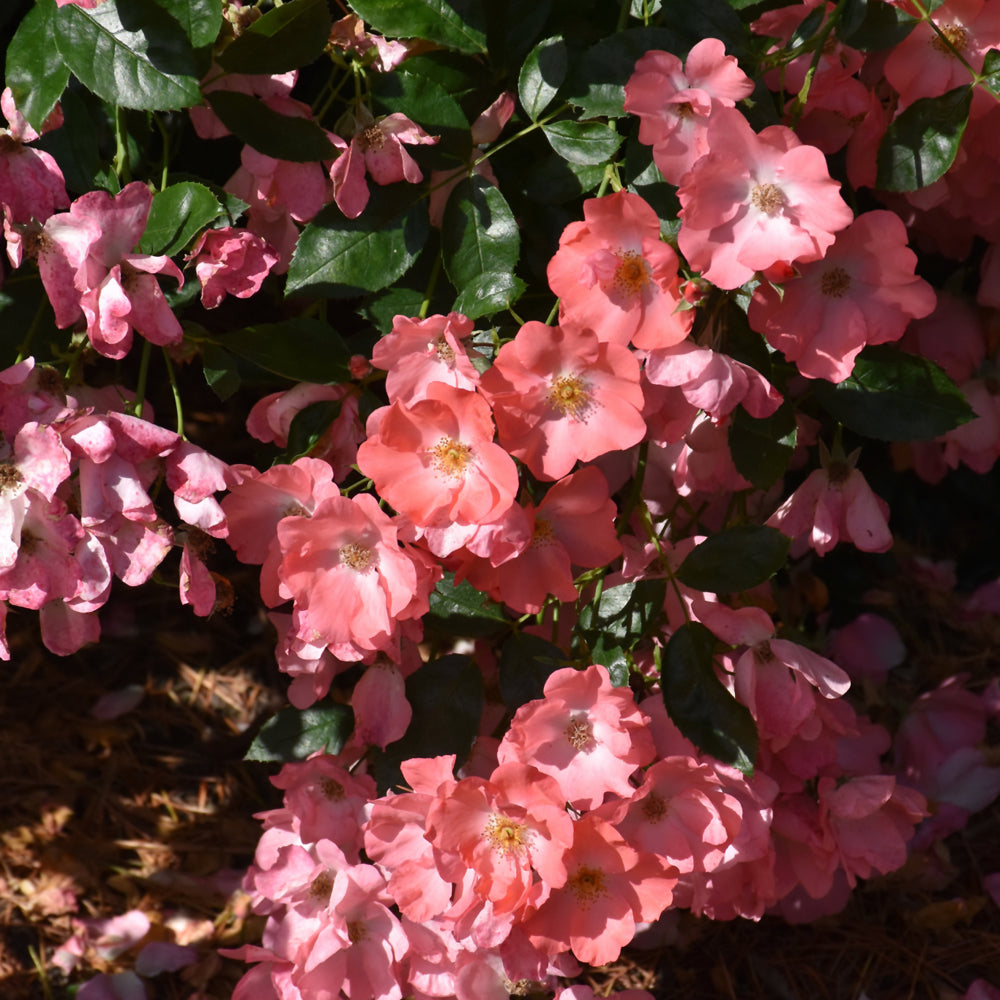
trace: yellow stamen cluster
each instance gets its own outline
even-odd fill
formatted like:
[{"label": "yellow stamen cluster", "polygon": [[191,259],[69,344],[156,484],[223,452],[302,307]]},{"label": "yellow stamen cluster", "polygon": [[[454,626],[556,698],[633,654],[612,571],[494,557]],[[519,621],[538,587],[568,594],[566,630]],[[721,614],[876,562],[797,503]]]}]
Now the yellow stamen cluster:
[{"label": "yellow stamen cluster", "polygon": [[622,259],[614,274],[614,287],[617,292],[625,297],[632,298],[640,294],[651,279],[649,266],[641,254],[636,251],[628,251],[617,254]]},{"label": "yellow stamen cluster", "polygon": [[359,543],[352,542],[341,547],[339,551],[339,559],[342,564],[360,573],[369,569],[375,560],[375,554],[372,549]]},{"label": "yellow stamen cluster", "polygon": [[563,415],[567,415],[575,419],[585,419],[586,413],[590,406],[591,396],[587,383],[578,374],[560,375],[553,379],[548,390],[548,400],[551,406]]},{"label": "yellow stamen cluster", "polygon": [[581,908],[587,909],[598,899],[608,894],[604,873],[601,869],[584,866],[577,870],[567,881],[567,885],[574,894]]},{"label": "yellow stamen cluster", "polygon": [[574,748],[578,750],[582,750],[590,743],[593,738],[593,734],[592,727],[589,721],[585,719],[573,719],[567,726],[563,733]]},{"label": "yellow stamen cluster", "polygon": [[954,57],[955,51],[962,52],[968,47],[968,31],[962,26],[958,24],[938,25],[944,38],[935,32],[930,43],[936,50]]},{"label": "yellow stamen cluster", "polygon": [[784,197],[781,189],[771,183],[757,184],[751,191],[750,200],[753,206],[769,215],[773,214],[781,208],[784,203]]},{"label": "yellow stamen cluster", "polygon": [[494,850],[504,855],[517,855],[522,854],[526,851],[529,840],[529,831],[527,825],[516,821],[502,814],[494,813],[489,818],[483,832],[483,836],[491,845]]},{"label": "yellow stamen cluster", "polygon": [[434,467],[438,473],[450,477],[461,477],[465,474],[466,468],[470,461],[472,453],[471,448],[466,444],[444,436],[430,451]]}]

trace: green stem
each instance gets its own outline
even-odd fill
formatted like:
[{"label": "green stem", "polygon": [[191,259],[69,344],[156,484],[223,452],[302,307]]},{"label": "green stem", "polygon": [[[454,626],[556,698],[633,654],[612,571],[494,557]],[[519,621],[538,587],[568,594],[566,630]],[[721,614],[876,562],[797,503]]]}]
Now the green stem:
[{"label": "green stem", "polygon": [[159,116],[153,114],[152,116],[160,132],[163,146],[160,187],[161,192],[167,187],[168,175],[168,170],[170,158],[170,146],[169,135],[165,126]]},{"label": "green stem", "polygon": [[489,159],[492,155],[531,132],[542,127],[569,108],[569,104],[565,103],[557,109],[527,126],[501,142],[493,146],[474,161],[471,166],[473,170],[480,164]]},{"label": "green stem", "polygon": [[174,402],[177,427],[177,433],[183,439],[187,439],[184,430],[184,420],[183,407],[172,363],[166,348],[163,348],[162,351],[170,384]]},{"label": "green stem", "polygon": [[17,356],[15,360],[15,364],[19,363],[27,356],[29,348],[38,329],[43,311],[48,300],[43,294],[40,298],[37,308],[26,335],[19,347]]},{"label": "green stem", "polygon": [[420,320],[426,319],[430,304],[441,269],[441,256],[437,255],[434,259],[424,295],[418,314]]},{"label": "green stem", "polygon": [[136,416],[140,416],[144,402],[152,344],[149,340],[143,339],[143,344],[135,398],[129,408],[130,412]]},{"label": "green stem", "polygon": [[127,145],[124,136],[125,127],[124,122],[125,109],[115,106],[115,126],[116,150],[113,165],[113,169],[120,184],[126,184],[131,180],[131,176],[128,161]]}]

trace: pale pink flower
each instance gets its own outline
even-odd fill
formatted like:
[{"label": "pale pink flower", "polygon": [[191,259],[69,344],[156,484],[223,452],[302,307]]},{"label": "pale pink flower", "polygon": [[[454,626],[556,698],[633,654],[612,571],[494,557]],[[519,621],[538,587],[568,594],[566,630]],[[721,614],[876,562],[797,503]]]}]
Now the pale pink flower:
[{"label": "pale pink flower", "polygon": [[872,491],[861,472],[854,467],[858,451],[844,459],[832,459],[821,450],[823,467],[812,472],[806,479],[766,522],[769,526],[777,528],[793,539],[802,539],[820,555],[825,555],[842,539],[849,541],[863,551],[886,552],[892,545],[892,535],[888,526],[889,506]]},{"label": "pale pink flower", "polygon": [[[261,97],[266,104],[273,97],[289,98],[299,72],[295,70],[282,74],[267,75],[255,74],[225,73],[214,63],[202,81],[201,90],[203,95],[222,90],[236,92]],[[188,110],[192,125],[200,139],[217,139],[231,134],[208,104],[191,106]],[[276,106],[273,110],[282,110]]]},{"label": "pale pink flower", "polygon": [[[310,221],[328,201],[328,178],[320,162],[294,162],[275,159],[244,145],[241,155],[241,166],[227,182],[225,189],[248,203],[247,228],[266,241],[280,257],[279,261],[273,268],[273,273],[280,274],[287,272],[299,235],[297,224]],[[271,103],[282,113],[300,117],[309,117],[308,107],[289,98],[284,99],[274,98]],[[334,146],[345,147],[345,142],[331,133],[327,134]]]},{"label": "pale pink flower", "polygon": [[741,828],[742,808],[738,800],[727,793],[713,768],[706,764],[699,764],[691,757],[675,756],[655,761],[645,773],[644,780],[631,799],[624,801],[612,820],[614,826],[631,846],[658,855],[680,872],[710,871],[724,860],[727,849]]},{"label": "pale pink flower", "polygon": [[[8,129],[0,129],[0,205],[9,206],[11,220],[16,223],[27,223],[33,218],[43,222],[58,209],[69,207],[70,203],[61,169],[50,153],[25,145],[40,137],[16,109],[9,86],[0,95],[0,108],[8,122]],[[62,113],[57,105],[41,128],[43,133],[62,124]]]},{"label": "pale pink flower", "polygon": [[245,299],[257,293],[270,270],[278,263],[279,256],[262,238],[249,230],[227,227],[204,231],[185,259],[194,263],[197,276],[202,286],[201,303],[208,309],[217,308],[227,293]]},{"label": "pale pink flower", "polygon": [[530,540],[521,553],[492,567],[483,559],[470,566],[465,574],[476,587],[492,594],[516,611],[538,613],[550,593],[561,601],[574,601],[578,596],[572,567],[593,568],[610,564],[622,552],[615,528],[616,504],[611,500],[607,481],[595,466],[587,466],[561,480],[550,489],[537,509],[528,504],[527,512],[532,522]]},{"label": "pale pink flower", "polygon": [[547,275],[551,290],[560,297],[559,326],[577,331],[588,327],[602,341],[648,349],[680,343],[690,331],[694,316],[691,310],[682,309],[677,256],[671,247],[660,239],[659,220],[654,210],[640,197],[624,190],[604,197],[584,201],[584,221],[569,223],[560,238],[559,248],[548,264]]},{"label": "pale pink flower", "polygon": [[934,310],[936,298],[932,287],[915,273],[916,256],[906,245],[906,229],[897,214],[885,210],[865,213],[839,234],[822,260],[800,265],[800,277],[791,279],[779,290],[765,281],[756,289],[748,311],[748,322],[806,376],[840,382],[851,374],[855,358],[864,346],[899,340],[911,319],[926,317]]},{"label": "pale pink flower", "polygon": [[462,314],[453,312],[446,315],[436,315],[423,319],[395,315],[391,332],[377,341],[372,351],[371,364],[386,371],[386,392],[390,403],[397,400],[410,404],[425,397],[427,386],[433,382],[443,382],[461,389],[475,390],[480,380],[479,374],[473,366],[465,342],[473,332],[474,323]]},{"label": "pale pink flower", "polygon": [[556,779],[569,803],[580,810],[597,808],[609,792],[629,798],[634,790],[628,779],[637,768],[651,762],[654,752],[647,716],[636,706],[630,689],[613,687],[606,667],[593,665],[581,670],[562,668],[551,674],[544,685],[544,697],[527,703],[519,708],[497,751],[500,764],[516,761],[531,765]]},{"label": "pale pink flower", "polygon": [[406,59],[413,44],[395,40],[390,40],[380,35],[371,33],[366,30],[363,21],[355,14],[351,13],[335,22],[331,28],[328,44],[346,52],[356,53],[369,66],[381,73],[388,73]]},{"label": "pale pink flower", "polygon": [[419,183],[424,177],[416,162],[405,149],[404,145],[435,144],[439,137],[429,135],[407,117],[397,112],[376,120],[367,108],[361,106],[355,119],[355,131],[348,148],[334,162],[330,170],[335,202],[347,218],[357,218],[368,203],[369,191],[365,180],[366,172],[376,184],[385,185],[404,180],[410,183]]},{"label": "pale pink flower", "polygon": [[418,585],[417,570],[411,555],[399,545],[396,526],[369,493],[350,498],[327,496],[318,503],[311,517],[286,517],[276,525],[282,559],[278,570],[282,596],[293,598],[296,634],[311,641],[322,639],[341,658],[360,659],[368,652],[388,648],[403,616],[413,617],[416,610],[412,604]]},{"label": "pale pink flower", "polygon": [[437,847],[460,857],[463,864],[475,872],[474,891],[493,903],[495,914],[522,910],[535,873],[549,886],[561,886],[566,880],[564,854],[573,842],[573,822],[566,810],[564,796],[557,782],[530,766],[512,762],[499,766],[488,780],[472,777],[463,779],[434,801],[427,816],[427,837]]},{"label": "pale pink flower", "polygon": [[841,865],[853,889],[858,877],[867,878],[875,871],[884,874],[902,867],[907,858],[907,843],[913,836],[914,828],[927,813],[926,801],[920,793],[897,783],[891,775],[870,775],[851,779],[839,784],[831,777],[820,777],[817,788],[821,812],[829,822]]},{"label": "pale pink flower", "polygon": [[356,683],[352,692],[351,703],[354,714],[354,738],[364,743],[377,745],[383,749],[390,743],[400,739],[405,735],[414,714],[405,694],[405,678],[398,666],[382,657],[377,657]]},{"label": "pale pink flower", "polygon": [[380,496],[418,526],[433,527],[452,522],[473,525],[497,520],[513,503],[518,484],[517,469],[507,451],[493,443],[494,426],[488,403],[479,394],[435,381],[427,386],[426,397],[408,406],[398,401],[373,413],[367,424],[368,437],[358,450],[358,465],[364,475],[371,477]]},{"label": "pale pink flower", "polygon": [[514,339],[501,348],[492,367],[482,375],[482,388],[493,406],[500,442],[538,477],[555,481],[569,473],[578,460],[586,462],[607,452],[627,449],[642,440],[646,432],[638,361],[628,347],[603,341],[590,329],[551,327],[531,320],[523,325]]},{"label": "pale pink flower", "polygon": [[685,341],[672,347],[656,348],[648,353],[644,370],[646,378],[654,384],[678,388],[689,403],[706,412],[717,425],[740,403],[752,417],[763,418],[771,415],[782,403],[782,395],[755,369],[722,353]]},{"label": "pale pink flower", "polygon": [[[900,107],[906,106],[921,98],[938,96],[969,82],[969,71],[965,64],[969,64],[975,73],[981,72],[987,51],[1000,47],[1000,9],[985,0],[947,0],[930,13],[929,20],[920,20],[906,37],[893,48],[885,62],[885,77],[900,95]],[[963,58],[959,59],[933,28],[931,22],[936,26]]]},{"label": "pale pink flower", "polygon": [[753,83],[740,69],[734,56],[725,55],[724,43],[714,38],[704,38],[692,48],[683,67],[680,59],[671,53],[658,50],[646,52],[636,64],[634,73],[625,85],[625,110],[640,118],[639,140],[653,147],[654,162],[669,183],[677,185],[688,170],[708,149],[707,130],[708,120],[713,111],[721,107],[732,107],[753,92]]},{"label": "pale pink flower", "polygon": [[672,900],[671,891],[677,879],[677,872],[654,855],[635,851],[605,820],[592,813],[584,816],[573,824],[573,844],[565,859],[567,877],[563,886],[552,888],[539,881],[529,895],[540,904],[524,923],[524,929],[535,946],[551,954],[570,949],[579,961],[600,966],[615,960],[634,936],[637,923],[656,919]]},{"label": "pale pink flower", "polygon": [[692,167],[679,189],[681,227],[677,241],[690,265],[718,287],[733,290],[774,265],[819,260],[834,241],[834,234],[851,223],[853,214],[839,193],[839,183],[830,177],[825,158],[817,148],[803,145],[790,129],[776,124],[755,134],[738,110],[722,108],[711,117],[709,128],[709,152]]}]

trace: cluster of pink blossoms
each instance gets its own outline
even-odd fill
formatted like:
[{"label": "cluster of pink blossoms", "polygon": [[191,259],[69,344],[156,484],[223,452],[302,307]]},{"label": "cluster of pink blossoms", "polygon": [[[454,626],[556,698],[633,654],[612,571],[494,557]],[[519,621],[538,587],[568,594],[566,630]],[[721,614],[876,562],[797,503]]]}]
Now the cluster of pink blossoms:
[{"label": "cluster of pink blossoms", "polygon": [[[795,920],[838,909],[854,880],[901,865],[914,824],[925,814],[923,797],[877,771],[887,733],[859,720],[842,701],[817,715],[809,690],[831,699],[847,688],[842,673],[830,662],[775,638],[743,654],[735,664],[736,689],[752,684],[749,699],[770,750],[754,779],[699,754],[670,723],[657,694],[638,706],[628,688],[614,688],[604,667],[558,669],[545,683],[544,697],[521,706],[500,742],[482,735],[478,750],[456,776],[454,756],[408,760],[401,765],[407,787],[381,796],[357,759],[362,746],[284,766],[273,782],[285,792],[283,807],[261,815],[265,830],[244,884],[256,912],[268,918],[262,942],[232,953],[256,964],[238,986],[233,999],[305,1000],[329,996],[332,983],[344,997],[398,1000],[403,996],[503,1000],[512,992],[549,988],[567,1000],[578,995],[559,986],[559,978],[576,974],[578,961],[598,965],[614,961],[640,927],[677,905],[718,918],[759,915],[776,906]],[[805,779],[816,781],[818,795],[805,793]]]},{"label": "cluster of pink blossoms", "polygon": [[[43,640],[49,649],[64,656],[99,638],[98,610],[106,603],[114,577],[132,587],[145,583],[175,544],[182,546],[179,599],[200,615],[210,614],[216,602],[216,581],[203,561],[210,539],[226,536],[225,518],[214,494],[234,484],[235,478],[226,465],[173,432],[126,411],[126,398],[116,385],[97,390],[67,386],[53,369],[36,366],[30,358],[0,373],[0,584],[0,659],[10,658],[2,628],[9,606],[39,610]],[[176,532],[158,513],[149,492],[161,481],[170,490],[181,526]]]}]

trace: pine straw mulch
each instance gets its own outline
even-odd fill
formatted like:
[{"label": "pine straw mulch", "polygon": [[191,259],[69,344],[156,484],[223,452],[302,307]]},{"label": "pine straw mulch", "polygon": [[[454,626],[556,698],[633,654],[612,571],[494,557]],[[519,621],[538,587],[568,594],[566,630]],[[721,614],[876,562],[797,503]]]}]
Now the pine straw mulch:
[{"label": "pine straw mulch", "polygon": [[[152,936],[194,945],[201,956],[196,965],[146,981],[149,1000],[186,1000],[198,989],[205,1000],[228,1000],[244,966],[216,955],[216,948],[259,940],[260,921],[249,916],[237,880],[252,856],[260,828],[251,815],[281,801],[266,779],[275,768],[241,761],[257,725],[284,704],[285,682],[275,670],[271,629],[253,599],[256,573],[235,567],[236,605],[232,615],[197,621],[170,589],[120,590],[102,615],[102,643],[63,660],[46,654],[32,614],[11,613],[8,624],[14,658],[2,668],[0,711],[0,1000],[60,1000],[93,974],[133,968],[135,950],[110,962],[90,953],[68,980],[50,959],[71,933],[71,916],[111,916],[140,908],[153,922]],[[802,927],[776,919],[714,923],[679,913],[667,943],[648,951],[629,950],[618,963],[583,976],[601,996],[621,988],[646,988],[664,1000],[954,1000],[979,976],[1000,985],[1000,911],[982,890],[981,876],[1000,870],[1000,806],[994,805],[931,853],[914,857],[902,872],[861,885],[844,912]],[[1000,637],[1000,622],[992,617],[962,624],[955,614],[954,600],[902,573],[890,586],[867,595],[903,628],[912,663],[893,672],[903,705],[917,693],[906,688],[964,669],[983,681],[996,671],[993,652]],[[95,720],[89,710],[102,695],[136,684],[144,694],[137,707],[110,721]],[[802,591],[824,590],[814,579]]]}]

